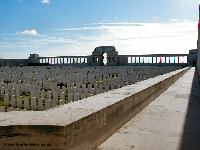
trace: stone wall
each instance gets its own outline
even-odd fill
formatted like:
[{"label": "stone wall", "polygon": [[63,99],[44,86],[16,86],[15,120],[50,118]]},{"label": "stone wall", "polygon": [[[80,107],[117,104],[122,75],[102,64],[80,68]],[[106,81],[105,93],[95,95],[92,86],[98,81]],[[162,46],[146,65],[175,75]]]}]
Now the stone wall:
[{"label": "stone wall", "polygon": [[180,70],[174,71],[157,77],[142,81],[132,85],[125,86],[125,87],[100,94],[72,103],[58,107],[57,108],[44,111],[28,112],[4,112],[0,113],[0,148],[8,150],[29,150],[38,149],[42,150],[46,149],[67,150],[93,150],[115,132],[123,125],[133,117],[147,105],[163,92],[189,69],[185,68]]},{"label": "stone wall", "polygon": [[28,64],[28,59],[0,59],[0,67],[3,66],[27,66]]},{"label": "stone wall", "polygon": [[[190,50],[189,54],[161,54],[139,55],[119,55],[114,46],[99,46],[101,47],[96,47],[92,53],[92,55],[86,56],[68,56],[46,57],[41,57],[37,54],[30,54],[29,58],[27,59],[0,59],[0,66],[24,66],[29,65],[36,66],[57,65],[61,65],[80,66],[105,66],[103,65],[110,66],[162,66],[178,66],[185,67],[189,66],[194,65],[194,62],[196,62],[196,49],[194,50]],[[139,61],[129,62],[129,58],[133,59],[139,59]],[[108,58],[104,58],[103,54],[106,53]],[[107,59],[107,63],[105,65],[104,63],[104,59]],[[186,63],[185,59],[182,57],[186,57],[187,61]],[[174,62],[170,60],[174,58]],[[160,61],[156,60],[160,59]]]},{"label": "stone wall", "polygon": [[197,53],[197,69],[199,77],[200,80],[200,50],[198,50]]}]

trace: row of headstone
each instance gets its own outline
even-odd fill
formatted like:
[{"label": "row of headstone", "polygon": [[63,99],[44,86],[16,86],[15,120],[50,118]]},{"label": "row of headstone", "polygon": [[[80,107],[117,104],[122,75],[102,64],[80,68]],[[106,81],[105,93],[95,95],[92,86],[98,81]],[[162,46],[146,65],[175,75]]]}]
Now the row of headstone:
[{"label": "row of headstone", "polygon": [[133,84],[139,81],[143,80],[178,69],[177,67],[82,67],[67,67],[64,66],[60,67],[16,67],[8,68],[10,67],[0,68],[0,96],[4,99],[5,111],[16,110],[43,110],[51,108],[71,102],[75,101],[101,93],[128,85]]}]

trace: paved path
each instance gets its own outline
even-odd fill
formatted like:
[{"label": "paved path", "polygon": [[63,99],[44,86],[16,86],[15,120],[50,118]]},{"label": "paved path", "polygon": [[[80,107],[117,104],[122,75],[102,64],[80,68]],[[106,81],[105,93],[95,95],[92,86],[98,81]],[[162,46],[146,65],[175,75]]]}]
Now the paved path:
[{"label": "paved path", "polygon": [[200,88],[199,84],[196,80],[195,69],[193,68],[182,77],[166,91],[148,106],[134,118],[131,120],[112,136],[105,142],[96,149],[103,150],[200,150]]}]

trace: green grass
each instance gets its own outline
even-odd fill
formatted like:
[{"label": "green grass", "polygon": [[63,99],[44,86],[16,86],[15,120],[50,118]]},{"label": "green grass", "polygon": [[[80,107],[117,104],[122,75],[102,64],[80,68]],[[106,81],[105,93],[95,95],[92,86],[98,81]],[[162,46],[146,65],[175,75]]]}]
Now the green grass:
[{"label": "green grass", "polygon": [[97,85],[102,84],[103,84],[103,80],[96,80],[96,84],[99,84]]},{"label": "green grass", "polygon": [[3,98],[1,96],[0,98],[0,106],[3,106],[4,104]]}]

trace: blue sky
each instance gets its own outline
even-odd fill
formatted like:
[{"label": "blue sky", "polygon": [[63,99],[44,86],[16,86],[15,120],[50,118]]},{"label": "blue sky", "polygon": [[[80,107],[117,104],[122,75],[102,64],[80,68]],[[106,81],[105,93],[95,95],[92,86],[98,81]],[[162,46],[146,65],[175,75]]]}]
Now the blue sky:
[{"label": "blue sky", "polygon": [[197,31],[198,9],[198,0],[0,0],[0,50],[1,58],[24,58],[28,57],[29,53],[38,53],[42,56],[75,55],[90,55],[92,51],[96,46],[105,45],[115,45],[120,54],[133,54],[156,53],[187,53],[188,49],[196,48]]}]

